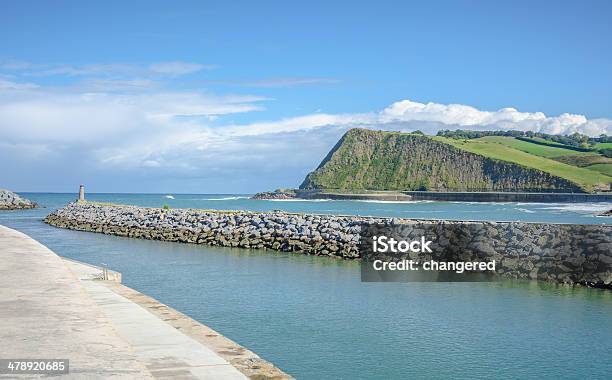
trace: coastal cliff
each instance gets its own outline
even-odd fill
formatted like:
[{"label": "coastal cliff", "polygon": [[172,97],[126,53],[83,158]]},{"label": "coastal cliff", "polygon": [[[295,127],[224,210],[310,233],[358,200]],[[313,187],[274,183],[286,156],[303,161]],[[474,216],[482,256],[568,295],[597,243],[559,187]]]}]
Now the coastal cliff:
[{"label": "coastal cliff", "polygon": [[584,192],[584,188],[574,182],[543,171],[469,152],[424,135],[356,129],[352,129],[345,134],[314,171],[307,175],[300,188],[306,190],[319,190],[332,189],[349,191],[360,190],[484,191],[523,192],[528,191]]},{"label": "coastal cliff", "polygon": [[38,207],[36,203],[29,200],[21,197],[17,194],[8,190],[0,189],[0,210],[30,209]]},{"label": "coastal cliff", "polygon": [[282,212],[213,211],[186,209],[165,210],[132,206],[107,205],[88,202],[75,202],[46,216],[45,222],[57,227],[136,238],[231,247],[266,249],[351,259],[360,259],[359,244],[362,227],[365,223],[402,224],[421,234],[429,234],[440,237],[440,248],[454,240],[452,236],[445,236],[457,228],[443,228],[447,226],[464,226],[473,238],[468,243],[469,253],[498,261],[497,274],[510,278],[538,280],[612,288],[612,226],[510,222],[474,222],[444,221],[310,214],[294,214]]}]

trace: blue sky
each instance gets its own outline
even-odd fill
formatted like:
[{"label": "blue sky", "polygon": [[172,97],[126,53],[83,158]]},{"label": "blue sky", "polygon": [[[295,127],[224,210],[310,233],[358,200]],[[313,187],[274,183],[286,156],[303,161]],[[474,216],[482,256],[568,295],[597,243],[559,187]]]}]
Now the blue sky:
[{"label": "blue sky", "polygon": [[423,129],[432,133],[441,128],[537,130],[554,133],[612,133],[610,101],[612,93],[611,3],[606,1],[576,2],[555,1],[329,2],[160,2],[148,1],[52,2],[4,1],[0,19],[0,160],[12,163],[0,179],[0,186],[22,191],[71,191],[83,181],[91,191],[162,192],[250,192],[298,185],[305,174],[314,168],[342,133],[352,127],[406,130]]}]

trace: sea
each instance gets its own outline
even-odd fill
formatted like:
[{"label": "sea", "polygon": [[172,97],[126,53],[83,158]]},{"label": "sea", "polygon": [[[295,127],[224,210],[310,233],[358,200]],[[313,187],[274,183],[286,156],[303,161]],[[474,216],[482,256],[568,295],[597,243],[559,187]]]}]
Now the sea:
[{"label": "sea", "polygon": [[[16,229],[39,241],[61,256],[96,265],[104,265],[122,273],[124,284],[156,299],[205,324],[256,353],[298,379],[612,379],[612,291],[524,281],[457,283],[361,283],[359,262],[298,254],[142,240],[55,228],[41,222],[47,214],[75,199],[77,194],[39,193],[19,193],[41,205],[40,209],[0,212],[0,224]],[[103,194],[87,194],[90,200],[154,207],[265,211],[280,210],[296,212],[436,219],[514,221],[595,224],[612,224],[612,218],[596,217],[598,213],[612,208],[610,203],[564,204],[439,202],[325,201],[290,200],[286,201],[252,200],[249,194]]]}]

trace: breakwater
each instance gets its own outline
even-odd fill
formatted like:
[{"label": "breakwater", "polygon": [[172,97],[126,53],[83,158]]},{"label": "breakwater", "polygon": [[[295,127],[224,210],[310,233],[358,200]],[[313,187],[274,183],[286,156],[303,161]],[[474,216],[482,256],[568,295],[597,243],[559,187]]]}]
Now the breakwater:
[{"label": "breakwater", "polygon": [[531,192],[439,192],[417,191],[407,191],[402,193],[416,201],[422,200],[443,201],[480,202],[520,202],[549,203],[612,202],[612,193],[593,194],[581,193],[553,193]]},{"label": "breakwater", "polygon": [[[468,225],[472,237],[466,246],[477,252],[480,257],[491,257],[498,261],[498,273],[510,278],[533,279],[565,283],[576,283],[606,287],[612,285],[612,227],[599,225],[555,224],[512,222],[474,222],[440,221],[310,214],[295,214],[280,212],[260,213],[241,211],[215,211],[184,209],[165,210],[132,206],[107,205],[89,202],[75,202],[47,216],[45,222],[58,227],[137,238],[247,248],[267,249],[352,259],[359,259],[359,240],[363,223],[404,224],[422,233],[440,234],[440,225]],[[454,239],[440,239],[450,242]]]},{"label": "breakwater", "polygon": [[8,190],[0,189],[0,210],[6,210],[29,209],[36,208],[37,204],[27,199],[21,197],[17,194]]},{"label": "breakwater", "polygon": [[386,201],[423,201],[470,202],[513,202],[536,203],[577,203],[612,202],[612,193],[600,193],[596,194],[582,193],[531,192],[479,192],[475,191],[457,192],[417,191],[371,191],[353,192],[329,190],[310,190],[294,189],[285,191],[261,192],[254,195],[253,199],[267,200],[286,199],[318,199],[341,200],[363,200]]}]

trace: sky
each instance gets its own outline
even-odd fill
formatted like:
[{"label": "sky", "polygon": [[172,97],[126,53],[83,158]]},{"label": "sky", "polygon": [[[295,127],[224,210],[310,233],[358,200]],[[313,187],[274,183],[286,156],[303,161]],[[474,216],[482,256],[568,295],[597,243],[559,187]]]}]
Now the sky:
[{"label": "sky", "polygon": [[82,182],[90,192],[246,193],[298,186],[348,128],[410,131],[418,129],[434,135],[438,129],[529,130],[560,134],[579,132],[591,135],[612,134],[612,2],[606,1],[346,1],[172,1],[3,1],[0,9],[0,187],[20,191],[76,192]]}]

